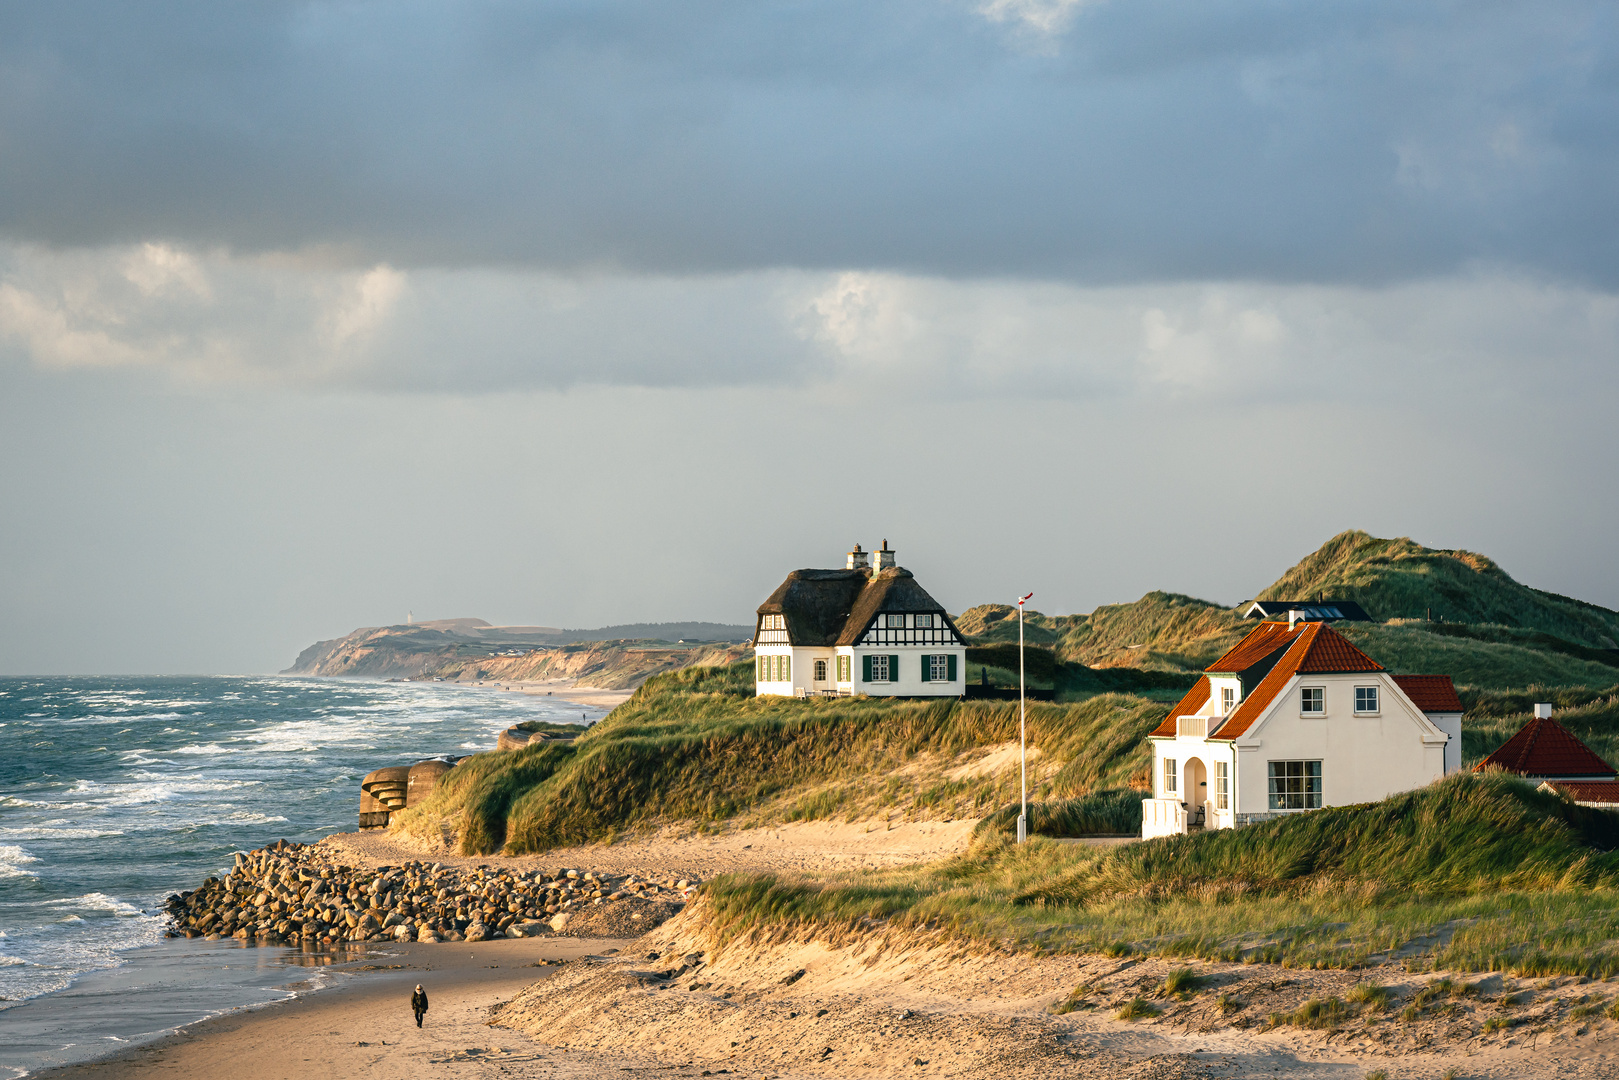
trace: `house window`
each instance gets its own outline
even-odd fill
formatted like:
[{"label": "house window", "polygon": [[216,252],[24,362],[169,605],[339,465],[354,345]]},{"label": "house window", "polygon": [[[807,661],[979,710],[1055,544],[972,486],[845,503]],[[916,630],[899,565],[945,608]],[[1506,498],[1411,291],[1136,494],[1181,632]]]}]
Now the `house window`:
[{"label": "house window", "polygon": [[817,682],[823,682],[827,681],[827,674],[828,668],[827,661],[823,659],[818,659],[814,661],[814,680]]},{"label": "house window", "polygon": [[885,616],[885,624],[887,628],[893,629],[897,628],[902,630],[905,626],[905,616],[902,614],[890,614]]},{"label": "house window", "polygon": [[951,658],[947,655],[932,655],[928,657],[928,680],[936,682],[949,681],[950,677],[949,670],[949,662]]},{"label": "house window", "polygon": [[891,681],[890,658],[886,655],[877,655],[869,658],[871,666],[871,681],[878,682],[886,682]]},{"label": "house window", "polygon": [[847,655],[840,655],[836,658],[837,680],[840,682],[850,682],[850,677],[851,657]]},{"label": "house window", "polygon": [[770,681],[770,657],[761,655],[757,657],[757,681],[761,683]]},{"label": "house window", "polygon": [[1355,713],[1360,714],[1377,714],[1379,707],[1378,690],[1376,686],[1355,687]]},{"label": "house window", "polygon": [[1269,810],[1283,810],[1315,809],[1322,807],[1322,764],[1320,760],[1308,761],[1272,761],[1268,763],[1269,777]]},{"label": "house window", "polygon": [[1215,787],[1215,802],[1217,810],[1230,810],[1230,793],[1229,762],[1217,761],[1214,765]]},{"label": "house window", "polygon": [[761,629],[768,630],[778,630],[785,629],[785,624],[784,615],[778,614],[769,614],[761,616]]},{"label": "house window", "polygon": [[1324,715],[1324,688],[1318,687],[1306,687],[1301,690],[1301,714],[1315,716]]},{"label": "house window", "polygon": [[1164,758],[1163,763],[1163,790],[1166,795],[1173,795],[1178,791],[1177,772],[1177,759]]},{"label": "house window", "polygon": [[920,614],[915,616],[915,627],[921,629],[932,628],[934,625],[934,616],[931,614]]},{"label": "house window", "polygon": [[1226,686],[1221,688],[1221,710],[1223,715],[1229,715],[1235,704],[1236,692],[1233,687]]}]

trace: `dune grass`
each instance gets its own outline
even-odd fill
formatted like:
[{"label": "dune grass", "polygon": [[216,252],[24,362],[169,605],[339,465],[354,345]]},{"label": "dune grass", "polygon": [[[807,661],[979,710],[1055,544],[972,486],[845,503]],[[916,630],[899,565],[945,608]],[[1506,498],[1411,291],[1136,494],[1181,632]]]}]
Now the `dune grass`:
[{"label": "dune grass", "polygon": [[1237,830],[1163,839],[1108,849],[1075,848],[1037,839],[1017,847],[993,835],[966,855],[928,867],[809,878],[764,874],[718,877],[704,889],[705,918],[717,941],[752,932],[768,937],[821,936],[836,940],[874,931],[931,931],[978,946],[1049,952],[1139,954],[1343,969],[1396,958],[1421,967],[1606,977],[1619,973],[1619,817],[1567,803],[1507,777],[1463,775],[1374,804],[1329,809]]},{"label": "dune grass", "polygon": [[1488,689],[1513,689],[1535,685],[1584,687],[1590,689],[1611,686],[1619,679],[1619,668],[1533,645],[1528,634],[1521,640],[1497,640],[1435,632],[1425,623],[1365,624],[1337,623],[1333,628],[1396,674],[1448,673],[1456,685]]},{"label": "dune grass", "polygon": [[[736,819],[759,824],[890,810],[929,817],[984,816],[1016,798],[1016,774],[950,775],[961,757],[1017,738],[1017,703],[863,698],[801,700],[753,696],[751,662],[722,667],[692,668],[659,676],[572,743],[473,756],[443,778],[429,801],[395,816],[400,829],[433,834],[446,818],[459,825],[462,851],[519,853],[600,840],[670,821],[701,825]],[[1038,753],[1033,794],[1042,800],[1068,800],[1104,788],[1119,788],[1145,773],[1148,755],[1144,737],[1163,717],[1167,704],[1124,695],[1103,694],[1072,704],[1031,703],[1028,712],[1029,743]]]}]

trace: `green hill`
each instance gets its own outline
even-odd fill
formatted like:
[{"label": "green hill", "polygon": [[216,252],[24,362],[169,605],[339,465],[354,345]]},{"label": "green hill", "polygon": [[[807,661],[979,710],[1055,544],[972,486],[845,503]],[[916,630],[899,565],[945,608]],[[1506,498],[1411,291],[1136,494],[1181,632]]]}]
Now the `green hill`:
[{"label": "green hill", "polygon": [[1377,620],[1432,618],[1446,623],[1489,624],[1540,631],[1577,644],[1604,649],[1619,649],[1619,612],[1519,584],[1488,557],[1468,551],[1428,549],[1407,538],[1379,539],[1360,531],[1345,531],[1299,562],[1255,599],[1305,599],[1319,595],[1358,602]]}]

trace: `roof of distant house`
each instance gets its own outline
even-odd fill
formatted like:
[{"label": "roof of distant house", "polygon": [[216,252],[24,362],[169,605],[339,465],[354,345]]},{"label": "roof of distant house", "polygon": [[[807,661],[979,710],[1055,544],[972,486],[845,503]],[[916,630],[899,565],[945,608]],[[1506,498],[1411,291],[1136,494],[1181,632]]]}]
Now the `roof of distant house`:
[{"label": "roof of distant house", "polygon": [[1619,806],[1619,780],[1587,781],[1573,781],[1557,780],[1546,782],[1544,786],[1548,787],[1573,799],[1576,803],[1593,804],[1601,806]]},{"label": "roof of distant house", "polygon": [[1253,602],[1244,612],[1244,618],[1276,618],[1285,617],[1289,611],[1299,611],[1302,618],[1312,621],[1372,621],[1371,617],[1357,602],[1344,600],[1266,600]]},{"label": "roof of distant house", "polygon": [[1509,740],[1475,767],[1475,771],[1497,768],[1520,775],[1553,779],[1595,779],[1619,776],[1619,771],[1593,752],[1579,739],[1550,717],[1537,717],[1529,721]]},{"label": "roof of distant house", "polygon": [[962,636],[942,606],[921,587],[909,570],[895,566],[874,573],[863,569],[832,570],[806,569],[794,570],[757,610],[759,614],[783,614],[791,644],[830,647],[856,644],[879,613],[918,613],[939,615],[958,637]]},{"label": "roof of distant house", "polygon": [[1463,707],[1450,676],[1440,675],[1394,675],[1394,680],[1418,708],[1425,712],[1458,713],[1463,712]]}]

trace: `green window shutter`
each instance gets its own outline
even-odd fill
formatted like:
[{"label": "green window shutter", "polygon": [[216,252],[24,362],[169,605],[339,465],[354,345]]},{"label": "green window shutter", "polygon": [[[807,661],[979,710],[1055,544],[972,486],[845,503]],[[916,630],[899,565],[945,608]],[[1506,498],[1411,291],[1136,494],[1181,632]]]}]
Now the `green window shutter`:
[{"label": "green window shutter", "polygon": [[768,681],[767,676],[767,659],[764,655],[757,658],[757,677],[756,681],[761,682]]},{"label": "green window shutter", "polygon": [[889,658],[889,663],[890,681],[897,683],[900,679],[900,657],[892,654]]},{"label": "green window shutter", "polygon": [[931,656],[924,654],[920,657],[921,663],[921,678],[923,682],[929,681],[930,675],[930,664]]},{"label": "green window shutter", "polygon": [[791,672],[792,664],[792,657],[790,655],[782,657],[782,681],[787,682],[791,682],[792,676]]},{"label": "green window shutter", "polygon": [[949,681],[953,682],[957,680],[958,674],[958,658],[954,653],[948,654],[947,663],[947,676]]},{"label": "green window shutter", "polygon": [[869,654],[862,657],[863,665],[863,681],[868,683],[872,681],[872,658]]}]

